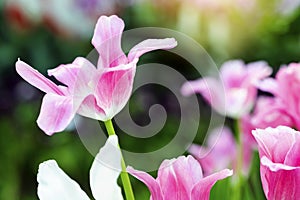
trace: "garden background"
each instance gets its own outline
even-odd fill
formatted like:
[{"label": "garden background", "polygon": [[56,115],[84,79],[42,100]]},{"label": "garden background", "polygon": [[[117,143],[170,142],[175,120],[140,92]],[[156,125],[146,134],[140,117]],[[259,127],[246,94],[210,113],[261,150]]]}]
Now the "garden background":
[{"label": "garden background", "polygon": [[[86,56],[93,48],[90,42],[97,18],[102,15],[116,14],[124,20],[126,25],[125,30],[141,27],[160,27],[167,28],[187,34],[201,44],[219,66],[226,60],[235,59],[241,59],[247,62],[266,60],[273,68],[275,73],[281,65],[300,61],[300,2],[254,0],[250,1],[242,0],[213,1],[195,0],[182,1],[176,0],[156,0],[124,1],[112,0],[100,1],[67,0],[63,1],[15,0],[1,0],[0,5],[0,155],[1,160],[0,169],[0,199],[36,199],[37,182],[36,177],[39,163],[49,159],[55,159],[68,175],[80,183],[81,187],[90,194],[88,175],[93,156],[85,149],[73,126],[61,133],[56,134],[50,137],[46,135],[38,128],[36,121],[39,111],[43,93],[27,83],[16,73],[15,63],[19,57],[44,74],[47,69],[53,68],[62,63],[70,63],[78,56]],[[129,102],[133,115],[133,120],[142,125],[146,125],[148,121],[148,109],[151,103],[159,103],[169,107],[168,102],[172,101],[172,97],[164,95],[160,92],[154,92],[152,100],[147,102],[147,106],[135,93]],[[161,51],[149,53],[141,58],[140,65],[154,59],[160,62],[166,62],[178,70],[189,79],[199,78],[186,64],[177,60],[172,60],[172,55]],[[176,131],[177,125],[176,117],[171,116],[175,113],[170,112],[166,125],[156,137],[151,140],[151,144],[167,142]],[[138,140],[126,140],[124,134],[120,134],[121,146],[130,148],[130,150],[145,151],[149,148]],[[132,178],[136,199],[146,199],[150,195],[145,186],[137,180]],[[195,142],[200,144],[205,135],[206,124],[200,124]],[[212,199],[217,199],[223,184],[227,184],[225,180],[217,184],[213,189],[211,195]],[[260,185],[259,173],[255,170],[253,177],[249,182],[250,188],[254,190],[255,185]],[[203,100],[199,94],[200,109],[209,112],[211,108]],[[227,119],[226,123],[231,127],[231,120]],[[257,154],[253,161],[258,164]]]}]

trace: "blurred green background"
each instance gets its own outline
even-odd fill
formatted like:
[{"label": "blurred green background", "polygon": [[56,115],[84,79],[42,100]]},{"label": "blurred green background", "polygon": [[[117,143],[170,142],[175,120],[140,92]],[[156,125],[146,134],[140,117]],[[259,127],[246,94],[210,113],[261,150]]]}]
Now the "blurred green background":
[{"label": "blurred green background", "polygon": [[[39,163],[49,159],[55,159],[64,171],[79,183],[86,192],[90,194],[88,175],[93,156],[85,149],[73,128],[49,137],[44,134],[37,126],[36,121],[39,111],[43,93],[34,88],[22,80],[15,71],[15,63],[19,57],[44,74],[47,69],[55,67],[62,63],[70,63],[78,56],[86,56],[93,48],[90,43],[94,26],[98,17],[103,14],[116,14],[123,18],[127,29],[148,26],[155,26],[173,29],[185,33],[200,43],[209,53],[218,65],[229,59],[242,59],[247,62],[259,60],[266,60],[276,71],[281,65],[300,61],[300,12],[297,1],[238,0],[216,1],[198,0],[151,0],[130,1],[112,0],[87,1],[81,0],[44,1],[34,0],[2,0],[0,4],[0,111],[0,154],[1,158],[0,171],[0,199],[37,199],[36,190],[37,186],[36,177]],[[133,179],[134,190],[136,195],[136,199],[148,199],[150,194],[142,183]],[[168,140],[167,134],[172,132],[177,122],[171,119],[160,134],[164,135],[159,140]],[[220,185],[226,185],[228,181],[223,181],[212,190],[212,199],[221,199],[218,195],[225,191]],[[145,148],[142,144],[132,141],[123,144],[139,150]],[[202,133],[206,125],[200,124],[199,133],[194,141],[200,143],[203,138]],[[181,67],[182,72],[189,78],[196,78],[189,68]],[[257,169],[251,181],[251,186],[260,185]],[[153,54],[142,58],[140,64],[150,59],[159,59],[160,54]],[[201,102],[202,109],[210,109],[207,105]],[[251,187],[249,193],[253,190],[261,191],[260,186],[256,189]],[[135,97],[129,102],[134,105]],[[147,117],[148,110],[140,110],[145,113]],[[179,67],[182,63],[174,62]],[[254,160],[258,166],[258,159]]]}]

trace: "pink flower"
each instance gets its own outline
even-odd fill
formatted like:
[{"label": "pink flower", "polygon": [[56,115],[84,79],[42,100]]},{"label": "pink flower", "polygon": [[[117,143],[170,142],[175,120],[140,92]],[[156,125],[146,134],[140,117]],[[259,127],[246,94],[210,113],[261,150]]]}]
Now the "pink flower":
[{"label": "pink flower", "polygon": [[[203,169],[205,175],[209,175],[220,170],[228,167],[231,168],[236,169],[237,161],[237,149],[238,147],[233,136],[233,134],[229,128],[225,127],[221,127],[213,130],[208,136],[207,142],[204,147],[196,144],[192,144],[188,150],[200,163]],[[252,147],[243,139],[243,160],[242,171],[245,176],[248,174],[251,165],[252,155]],[[243,133],[241,136],[244,137]]]},{"label": "pink flower", "polygon": [[256,104],[255,110],[252,117],[251,122],[255,128],[263,128],[272,127],[274,128],[280,125],[288,126],[292,126],[293,121],[292,120],[291,115],[290,117],[286,110],[284,103],[279,98],[267,97],[259,97]]},{"label": "pink flower", "polygon": [[228,169],[225,169],[219,172],[203,178],[201,166],[198,161],[197,161],[191,156],[183,157],[185,156],[181,156],[176,159],[166,160],[162,163],[158,171],[158,175],[156,179],[155,179],[148,174],[144,172],[136,170],[130,167],[127,168],[127,171],[132,175],[140,180],[146,184],[149,189],[151,193],[151,199],[156,200],[195,200],[202,199],[204,200],[209,199],[210,191],[213,186],[218,180],[223,179],[227,177],[232,175],[232,171]]},{"label": "pink flower", "polygon": [[111,119],[125,106],[131,94],[136,69],[136,65],[140,56],[147,52],[159,49],[169,49],[175,47],[177,43],[174,38],[160,39],[150,39],[143,41],[132,48],[127,57],[123,52],[121,48],[121,37],[124,27],[124,22],[116,16],[109,16],[111,17],[101,16],[97,23],[92,41],[92,43],[100,55],[99,58],[97,68],[85,58],[79,57],[75,59],[73,63],[59,66],[56,68],[48,71],[48,76],[53,76],[66,86],[57,85],[48,79],[25,63],[19,60],[16,63],[16,69],[20,76],[34,86],[46,93],[43,100],[40,113],[37,122],[40,128],[48,135],[64,130],[73,118],[76,113],[94,119],[104,121]]},{"label": "pink flower", "polygon": [[281,106],[288,116],[290,116],[293,124],[297,129],[300,129],[300,92],[299,94],[300,88],[300,63],[293,63],[289,65],[284,67],[283,67],[278,71],[276,75],[276,79],[272,78],[265,79],[265,80],[258,84],[258,86],[261,90],[272,93],[275,97],[279,99]]},{"label": "pink flower", "polygon": [[267,198],[271,200],[284,199],[294,200],[299,199],[300,193],[299,187],[300,181],[300,132],[294,130],[288,127],[284,126],[280,126],[276,128],[258,129],[252,132],[258,144],[259,153],[261,160],[260,167],[261,179],[264,191]]},{"label": "pink flower", "polygon": [[262,128],[272,127],[274,128],[280,125],[287,126],[292,126],[293,122],[291,116],[287,112],[283,104],[279,98],[267,97],[259,97],[256,103],[255,108],[253,113],[248,115],[243,116],[241,120],[241,127],[243,135],[245,140],[245,144],[250,145],[256,150],[257,144],[252,134],[252,130],[254,130],[257,128],[264,129]]},{"label": "pink flower", "polygon": [[243,61],[238,60],[230,61],[223,64],[220,70],[220,76],[221,82],[217,79],[212,77],[208,77],[189,82],[183,85],[182,90],[183,95],[189,95],[195,93],[201,93],[204,98],[210,103],[213,108],[222,114],[227,115],[234,118],[238,118],[243,115],[248,113],[252,108],[255,101],[256,100],[257,90],[255,86],[258,81],[268,76],[272,73],[272,69],[264,61],[256,62],[245,65]]}]

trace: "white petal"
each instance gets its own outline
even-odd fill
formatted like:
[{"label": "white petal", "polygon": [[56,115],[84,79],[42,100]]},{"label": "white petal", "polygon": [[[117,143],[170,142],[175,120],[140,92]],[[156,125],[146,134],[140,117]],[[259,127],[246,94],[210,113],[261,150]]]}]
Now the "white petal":
[{"label": "white petal", "polygon": [[71,179],[62,169],[60,169],[55,160],[49,160],[40,164],[37,177],[38,185],[38,195],[39,199],[44,200],[89,200],[89,198],[76,182]]},{"label": "white petal", "polygon": [[121,154],[120,150],[118,146],[118,139],[116,135],[113,135],[108,138],[104,146],[100,150],[96,156],[91,168],[90,173],[90,183],[93,196],[97,200],[121,200],[123,199],[120,188],[117,184],[117,180],[122,170],[121,165]]}]

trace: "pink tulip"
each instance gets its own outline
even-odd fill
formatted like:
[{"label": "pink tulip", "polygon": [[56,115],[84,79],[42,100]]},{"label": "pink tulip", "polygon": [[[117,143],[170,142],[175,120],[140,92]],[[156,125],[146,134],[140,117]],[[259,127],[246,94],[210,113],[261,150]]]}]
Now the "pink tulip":
[{"label": "pink tulip", "polygon": [[284,126],[280,126],[276,128],[258,129],[252,132],[258,144],[259,153],[261,161],[260,164],[260,169],[261,179],[265,195],[266,195],[267,199],[274,200],[278,200],[285,199],[294,200],[299,199],[300,193],[299,187],[300,181],[300,132],[294,130],[288,127]]},{"label": "pink tulip", "polygon": [[16,69],[19,75],[31,84],[46,93],[43,99],[40,114],[37,121],[38,125],[46,134],[51,135],[56,132],[63,131],[73,118],[76,113],[94,119],[104,121],[111,119],[125,106],[131,94],[136,69],[136,65],[140,56],[147,52],[159,49],[169,49],[175,47],[177,43],[174,38],[160,39],[150,39],[143,41],[132,48],[127,57],[123,52],[121,48],[121,37],[124,27],[124,22],[116,16],[109,16],[111,17],[101,16],[97,23],[92,41],[92,43],[100,55],[98,61],[97,67],[83,57],[76,58],[73,63],[69,64],[61,65],[54,69],[48,71],[48,76],[53,76],[66,86],[58,85],[48,79],[24,62],[19,60],[16,63]]},{"label": "pink tulip", "polygon": [[283,67],[278,71],[276,75],[276,79],[272,78],[267,79],[258,84],[258,86],[261,90],[272,93],[275,97],[279,99],[281,106],[288,116],[290,116],[293,124],[297,129],[300,129],[300,72],[300,63],[293,63]]},{"label": "pink tulip", "polygon": [[245,65],[243,61],[238,60],[230,61],[223,64],[220,70],[220,81],[212,77],[208,77],[193,81],[191,81],[183,85],[182,90],[183,95],[189,95],[195,93],[201,93],[204,98],[210,103],[213,108],[222,114],[235,118],[238,118],[248,113],[252,108],[256,99],[257,91],[255,86],[258,81],[268,76],[272,73],[272,69],[264,62],[256,62]]},{"label": "pink tulip", "polygon": [[289,115],[285,109],[284,105],[279,98],[267,97],[259,97],[256,103],[254,111],[252,114],[246,115],[241,118],[241,128],[246,144],[251,146],[256,149],[257,145],[257,144],[252,134],[252,130],[256,129],[257,128],[264,129],[262,128],[272,127],[274,128],[281,125],[286,126],[292,126],[293,122],[291,116],[289,116]]},{"label": "pink tulip", "polygon": [[[228,167],[231,168],[236,169],[237,161],[237,149],[238,147],[233,136],[233,134],[229,128],[225,127],[215,128],[211,133],[209,133],[207,141],[204,147],[196,144],[192,144],[188,150],[200,163],[203,169],[205,175],[209,175],[220,170]],[[252,157],[252,146],[247,143],[246,139],[243,139],[243,160],[242,171],[245,176],[247,176],[251,165]],[[244,138],[244,134],[240,135]]]},{"label": "pink tulip", "polygon": [[259,97],[256,104],[255,109],[252,115],[250,117],[249,115],[251,125],[253,129],[249,131],[251,135],[251,131],[255,128],[263,128],[272,127],[274,128],[280,125],[287,126],[292,126],[293,122],[292,118],[288,113],[283,102],[279,98],[267,97]]},{"label": "pink tulip", "polygon": [[232,175],[232,171],[228,169],[223,170],[203,178],[201,166],[192,156],[181,156],[176,159],[166,160],[162,163],[158,171],[158,175],[156,179],[144,172],[136,170],[131,167],[127,167],[127,171],[132,175],[146,184],[150,191],[152,200],[195,200],[202,199],[204,200],[209,199],[210,191],[213,186],[217,181],[225,178]]}]

